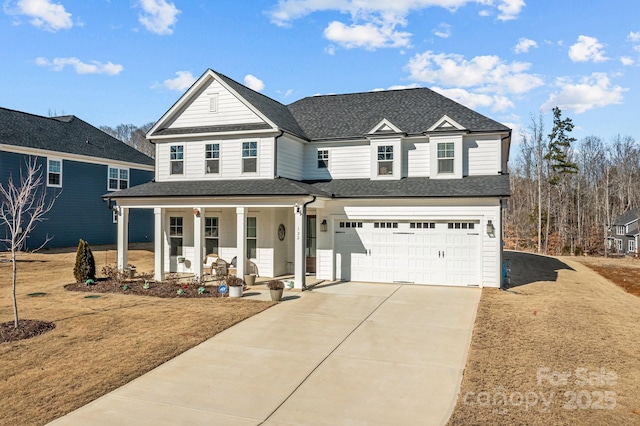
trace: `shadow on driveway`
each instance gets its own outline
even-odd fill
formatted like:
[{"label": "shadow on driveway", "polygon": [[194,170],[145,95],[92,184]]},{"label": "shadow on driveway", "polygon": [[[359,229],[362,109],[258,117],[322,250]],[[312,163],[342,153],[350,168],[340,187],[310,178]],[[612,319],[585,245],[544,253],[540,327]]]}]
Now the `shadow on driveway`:
[{"label": "shadow on driveway", "polygon": [[510,284],[505,285],[508,289],[540,281],[557,281],[559,270],[566,270],[575,271],[571,267],[555,258],[529,253],[510,251],[504,251],[504,260],[510,267]]}]

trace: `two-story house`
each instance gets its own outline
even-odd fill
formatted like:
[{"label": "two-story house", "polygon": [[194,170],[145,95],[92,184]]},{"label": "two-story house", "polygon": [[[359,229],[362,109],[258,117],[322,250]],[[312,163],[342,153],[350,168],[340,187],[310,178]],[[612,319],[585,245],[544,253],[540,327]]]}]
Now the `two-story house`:
[{"label": "two-story house", "polygon": [[[116,242],[117,216],[101,196],[108,191],[112,193],[152,180],[154,175],[154,160],[74,116],[46,117],[0,108],[0,182],[6,187],[10,175],[17,185],[20,181],[21,171],[25,169],[25,163],[30,157],[36,158],[44,179],[47,195],[60,194],[53,207],[31,233],[27,240],[28,248],[38,248],[49,237],[53,237],[46,247],[75,247],[81,238],[92,244],[112,244]],[[138,210],[131,215],[132,227],[128,237],[131,242],[153,241],[153,214],[151,210]],[[0,223],[0,231],[4,237],[5,231]]]},{"label": "two-story house", "polygon": [[[293,272],[296,287],[303,288],[306,273],[315,273],[318,279],[470,286],[499,286],[502,254],[502,232],[501,211],[510,192],[507,165],[512,130],[427,88],[307,97],[286,106],[212,70],[207,70],[149,131],[147,138],[156,145],[156,180],[111,195],[124,219],[133,208],[153,208],[155,213],[155,277],[160,280],[167,271],[191,272],[200,276],[205,253],[216,253],[228,262],[234,257],[247,260],[236,264],[239,277],[251,266],[260,276],[273,277]],[[119,222],[119,267],[126,265],[126,219]]]},{"label": "two-story house", "polygon": [[638,239],[640,232],[640,210],[636,209],[632,209],[615,218],[612,223],[608,231],[607,240],[608,248],[615,253],[624,254],[637,254],[638,244]]}]

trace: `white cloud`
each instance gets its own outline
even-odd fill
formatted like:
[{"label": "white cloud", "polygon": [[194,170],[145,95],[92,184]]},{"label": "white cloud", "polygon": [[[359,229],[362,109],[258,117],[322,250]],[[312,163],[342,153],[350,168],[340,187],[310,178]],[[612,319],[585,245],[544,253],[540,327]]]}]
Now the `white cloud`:
[{"label": "white cloud", "polygon": [[628,66],[633,65],[635,62],[633,58],[625,56],[621,57],[620,58],[620,62],[623,64],[621,65]]},{"label": "white cloud", "polygon": [[195,77],[188,71],[176,71],[176,77],[172,79],[167,79],[160,85],[154,85],[153,88],[161,86],[174,91],[182,92],[189,88],[196,81],[196,77]]},{"label": "white cloud", "polygon": [[471,109],[476,109],[479,107],[483,107],[490,108],[494,111],[503,111],[514,107],[513,102],[506,97],[501,95],[491,95],[471,92],[467,90],[459,88],[451,88],[447,89],[439,87],[432,87],[433,90],[466,106]]},{"label": "white cloud", "polygon": [[535,74],[530,74],[525,72],[531,67],[531,63],[521,62],[515,62],[507,63],[496,55],[477,56],[467,61],[462,55],[452,54],[434,54],[431,50],[412,57],[407,66],[410,72],[410,76],[413,80],[452,87],[475,87],[484,92],[508,93],[519,94],[525,93],[543,84],[543,80]]},{"label": "white cloud", "polygon": [[250,74],[249,74],[244,77],[244,82],[247,87],[258,92],[262,91],[265,87],[265,85],[263,81],[256,77]]},{"label": "white cloud", "polygon": [[435,35],[442,38],[449,38],[451,35],[451,25],[444,23],[440,23],[437,28],[436,28],[432,31],[434,35]]},{"label": "white cloud", "polygon": [[177,21],[177,17],[181,12],[173,3],[169,3],[165,0],[139,0],[139,7],[143,8],[143,13],[139,15],[139,22],[149,31],[160,35],[173,34],[173,27]]},{"label": "white cloud", "polygon": [[567,78],[560,78],[556,81],[556,85],[560,88],[560,91],[552,94],[546,102],[542,105],[541,110],[548,111],[557,106],[564,110],[569,110],[579,114],[597,107],[602,107],[613,104],[620,104],[623,100],[623,93],[629,89],[618,86],[612,86],[608,76],[604,73],[592,73],[590,76],[584,77],[577,83]]},{"label": "white cloud", "polygon": [[528,53],[528,51],[532,48],[537,48],[538,46],[537,42],[533,40],[525,38],[520,38],[514,49],[515,53],[517,54],[524,53]]},{"label": "white cloud", "polygon": [[631,31],[627,37],[627,40],[634,43],[640,42],[640,30],[639,32],[635,32]]},{"label": "white cloud", "polygon": [[585,62],[589,61],[594,62],[603,62],[609,59],[604,56],[604,44],[600,43],[597,38],[588,36],[580,35],[577,42],[569,48],[569,58],[574,62]]},{"label": "white cloud", "polygon": [[73,25],[71,13],[67,12],[62,4],[56,3],[52,3],[51,0],[19,0],[13,5],[8,1],[4,1],[4,12],[10,15],[24,15],[30,18],[30,23],[35,27],[54,32],[63,29],[70,29]]},{"label": "white cloud", "polygon": [[416,88],[421,87],[419,84],[415,83],[410,83],[412,84],[404,85],[393,85],[385,89],[383,88],[375,88],[370,91],[374,92],[389,90],[399,90]]},{"label": "white cloud", "polygon": [[35,63],[39,66],[47,67],[54,71],[62,71],[67,66],[73,67],[77,74],[99,74],[116,75],[123,71],[123,66],[118,64],[114,64],[111,62],[103,63],[96,61],[92,61],[89,63],[85,63],[74,57],[68,57],[64,58],[60,57],[52,60],[42,57],[37,57]]},{"label": "white cloud", "polygon": [[347,26],[342,23],[337,21],[332,21],[324,31],[324,35],[327,39],[340,45],[345,48],[364,48],[368,50],[375,50],[376,48],[397,47],[405,47],[409,46],[410,33],[396,31],[394,25],[386,25],[378,26],[372,23],[367,23],[362,25],[354,24]]},{"label": "white cloud", "polygon": [[[336,11],[350,15],[351,23],[346,24],[342,22],[334,21],[327,26],[324,32],[326,38],[348,48],[361,47],[367,49],[372,49],[384,47],[392,47],[401,48],[410,46],[410,33],[400,31],[396,28],[407,26],[407,17],[411,12],[432,7],[438,7],[453,11],[468,4],[480,4],[487,7],[497,9],[498,13],[498,19],[503,20],[515,19],[525,5],[524,0],[364,0],[279,0],[275,8],[267,12],[273,23],[279,26],[288,26],[295,20],[319,11]],[[448,36],[448,28],[437,29],[436,35],[440,37]]]}]

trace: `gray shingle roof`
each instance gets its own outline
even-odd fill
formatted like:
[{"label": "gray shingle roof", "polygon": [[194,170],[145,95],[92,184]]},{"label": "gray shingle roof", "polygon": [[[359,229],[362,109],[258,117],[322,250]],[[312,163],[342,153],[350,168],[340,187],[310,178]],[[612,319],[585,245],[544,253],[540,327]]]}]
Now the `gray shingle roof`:
[{"label": "gray shingle roof", "polygon": [[399,180],[346,179],[316,182],[300,182],[284,178],[247,180],[197,181],[169,182],[151,182],[120,191],[104,194],[104,198],[170,197],[237,196],[298,196],[313,195],[330,198],[348,198],[379,197],[383,198],[414,197],[505,197],[510,195],[509,175],[494,175],[490,176],[471,176],[460,179],[407,178]]},{"label": "gray shingle roof", "polygon": [[65,153],[81,155],[110,160],[116,160],[152,166],[155,164],[153,159],[107,134],[95,127],[74,116],[53,117],[49,118],[8,109],[0,108],[0,144],[4,144]]},{"label": "gray shingle roof", "polygon": [[209,126],[174,128],[161,129],[155,132],[154,136],[182,134],[208,133],[223,132],[241,131],[264,130],[272,128],[267,123],[248,123],[246,124],[233,124],[227,125]]},{"label": "gray shingle roof", "polygon": [[637,209],[632,209],[619,216],[614,219],[612,224],[615,225],[626,225],[636,220],[640,219],[640,211]]}]

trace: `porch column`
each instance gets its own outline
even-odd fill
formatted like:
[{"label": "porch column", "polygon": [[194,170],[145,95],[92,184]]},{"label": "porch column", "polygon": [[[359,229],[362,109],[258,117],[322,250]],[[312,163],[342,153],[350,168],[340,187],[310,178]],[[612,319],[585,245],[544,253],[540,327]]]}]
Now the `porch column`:
[{"label": "porch column", "polygon": [[164,223],[164,209],[160,208],[154,208],[154,279],[161,282],[164,278],[164,252],[165,246]]},{"label": "porch column", "polygon": [[128,259],[128,220],[129,208],[118,207],[117,216],[117,269],[121,271],[127,267]]},{"label": "porch column", "polygon": [[194,255],[192,269],[196,277],[202,277],[203,271],[203,224],[204,208],[193,208],[194,220]]},{"label": "porch column", "polygon": [[306,208],[303,204],[294,206],[294,230],[295,234],[294,257],[294,288],[302,290],[306,285],[306,258],[305,247],[306,235],[305,231],[306,219]]},{"label": "porch column", "polygon": [[240,207],[236,208],[237,220],[237,241],[236,245],[237,251],[236,255],[237,263],[237,269],[236,276],[242,279],[244,278],[245,270],[246,244],[246,208]]}]

